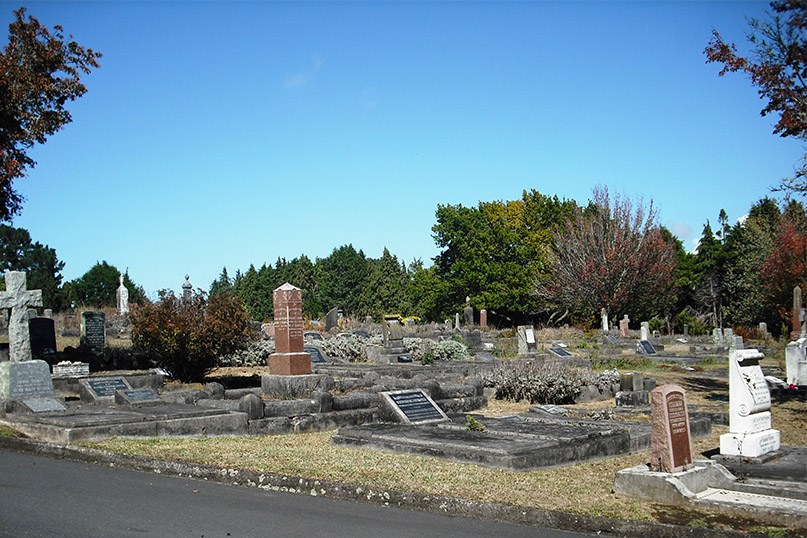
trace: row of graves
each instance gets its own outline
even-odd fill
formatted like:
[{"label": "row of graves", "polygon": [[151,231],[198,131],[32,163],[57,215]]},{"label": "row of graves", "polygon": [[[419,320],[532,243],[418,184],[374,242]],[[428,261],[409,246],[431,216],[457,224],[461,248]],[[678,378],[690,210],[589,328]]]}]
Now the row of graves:
[{"label": "row of graves", "polygon": [[[618,419],[581,418],[558,406],[532,406],[528,412],[493,418],[478,413],[491,395],[480,377],[497,364],[491,356],[425,368],[407,359],[395,318],[384,322],[384,345],[371,364],[354,365],[312,356],[304,347],[301,290],[287,283],[273,292],[275,352],[268,358],[269,374],[261,376],[260,387],[229,388],[213,381],[197,391],[168,386],[158,371],[78,375],[63,386],[44,361],[32,360],[26,308],[42,303],[40,293],[26,289],[24,273],[8,272],[5,277],[7,291],[0,293],[0,308],[12,309],[9,324],[9,360],[0,363],[0,422],[36,439],[62,444],[113,437],[200,436],[286,434],[335,429],[331,442],[337,446],[431,456],[460,462],[519,471],[568,465],[649,450],[649,464],[617,472],[614,493],[668,504],[697,506],[780,524],[784,513],[790,526],[807,527],[807,448],[781,446],[779,432],[771,428],[771,398],[767,381],[758,362],[764,355],[753,348],[728,350],[729,388],[728,421],[715,420],[714,414],[690,411],[683,388],[673,385],[658,386],[640,374],[621,375],[608,390],[588,397],[608,396],[634,407],[650,404],[651,423]],[[538,342],[533,327],[518,327],[519,361],[565,361],[576,366],[586,363],[561,342]],[[789,382],[806,385],[807,337],[788,345]],[[712,458],[699,458],[692,448],[692,439],[711,435],[712,424],[729,423]],[[612,334],[607,331],[604,340],[616,355],[654,339],[652,335]],[[62,398],[64,392],[78,392],[78,398]],[[471,418],[479,427],[467,428]],[[741,468],[744,480],[736,479]]]}]

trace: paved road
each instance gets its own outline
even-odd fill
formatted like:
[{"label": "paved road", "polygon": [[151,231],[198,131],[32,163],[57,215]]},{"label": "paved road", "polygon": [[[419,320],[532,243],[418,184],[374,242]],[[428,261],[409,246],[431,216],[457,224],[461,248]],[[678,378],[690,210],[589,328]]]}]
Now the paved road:
[{"label": "paved road", "polygon": [[425,537],[510,537],[570,538],[587,535],[443,516],[401,509],[297,495],[119,469],[0,450],[0,537],[31,537],[191,536],[200,537],[348,537],[352,538]]}]

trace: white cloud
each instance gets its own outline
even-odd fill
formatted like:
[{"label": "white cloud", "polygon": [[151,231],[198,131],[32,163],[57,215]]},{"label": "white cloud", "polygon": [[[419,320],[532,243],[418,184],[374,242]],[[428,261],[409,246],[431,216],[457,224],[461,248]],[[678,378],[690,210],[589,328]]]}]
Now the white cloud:
[{"label": "white cloud", "polygon": [[685,242],[686,240],[691,239],[693,235],[693,231],[692,227],[685,223],[680,223],[676,222],[669,225],[670,232],[680,239]]},{"label": "white cloud", "polygon": [[293,89],[303,87],[316,78],[316,76],[323,66],[322,60],[315,56],[311,61],[311,66],[307,69],[288,75],[284,80],[284,87],[287,89]]}]

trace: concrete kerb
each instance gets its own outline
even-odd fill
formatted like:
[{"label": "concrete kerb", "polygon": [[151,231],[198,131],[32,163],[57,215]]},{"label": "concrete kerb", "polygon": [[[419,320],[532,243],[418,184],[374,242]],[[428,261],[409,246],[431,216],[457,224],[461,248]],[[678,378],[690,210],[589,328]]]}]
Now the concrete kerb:
[{"label": "concrete kerb", "polygon": [[87,463],[108,465],[131,470],[152,472],[166,475],[212,481],[240,486],[257,487],[266,490],[316,496],[338,500],[361,502],[460,517],[507,522],[514,524],[590,533],[628,538],[652,535],[656,538],[735,538],[764,535],[617,519],[526,507],[483,502],[348,484],[248,470],[182,462],[142,456],[122,454],[84,447],[66,446],[12,437],[0,436],[0,448]]}]

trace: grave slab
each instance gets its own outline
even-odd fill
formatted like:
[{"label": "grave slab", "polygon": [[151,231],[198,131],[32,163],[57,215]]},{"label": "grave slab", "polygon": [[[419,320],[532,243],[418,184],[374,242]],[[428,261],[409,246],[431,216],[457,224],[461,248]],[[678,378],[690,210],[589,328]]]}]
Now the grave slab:
[{"label": "grave slab", "polygon": [[383,392],[380,393],[388,408],[399,421],[408,424],[427,424],[439,422],[446,422],[450,420],[440,407],[421,389],[415,390],[407,390]]},{"label": "grave slab", "polygon": [[124,377],[103,377],[101,378],[83,378],[78,380],[79,394],[82,402],[91,403],[114,403],[116,392],[120,390],[132,390],[132,388]]}]

